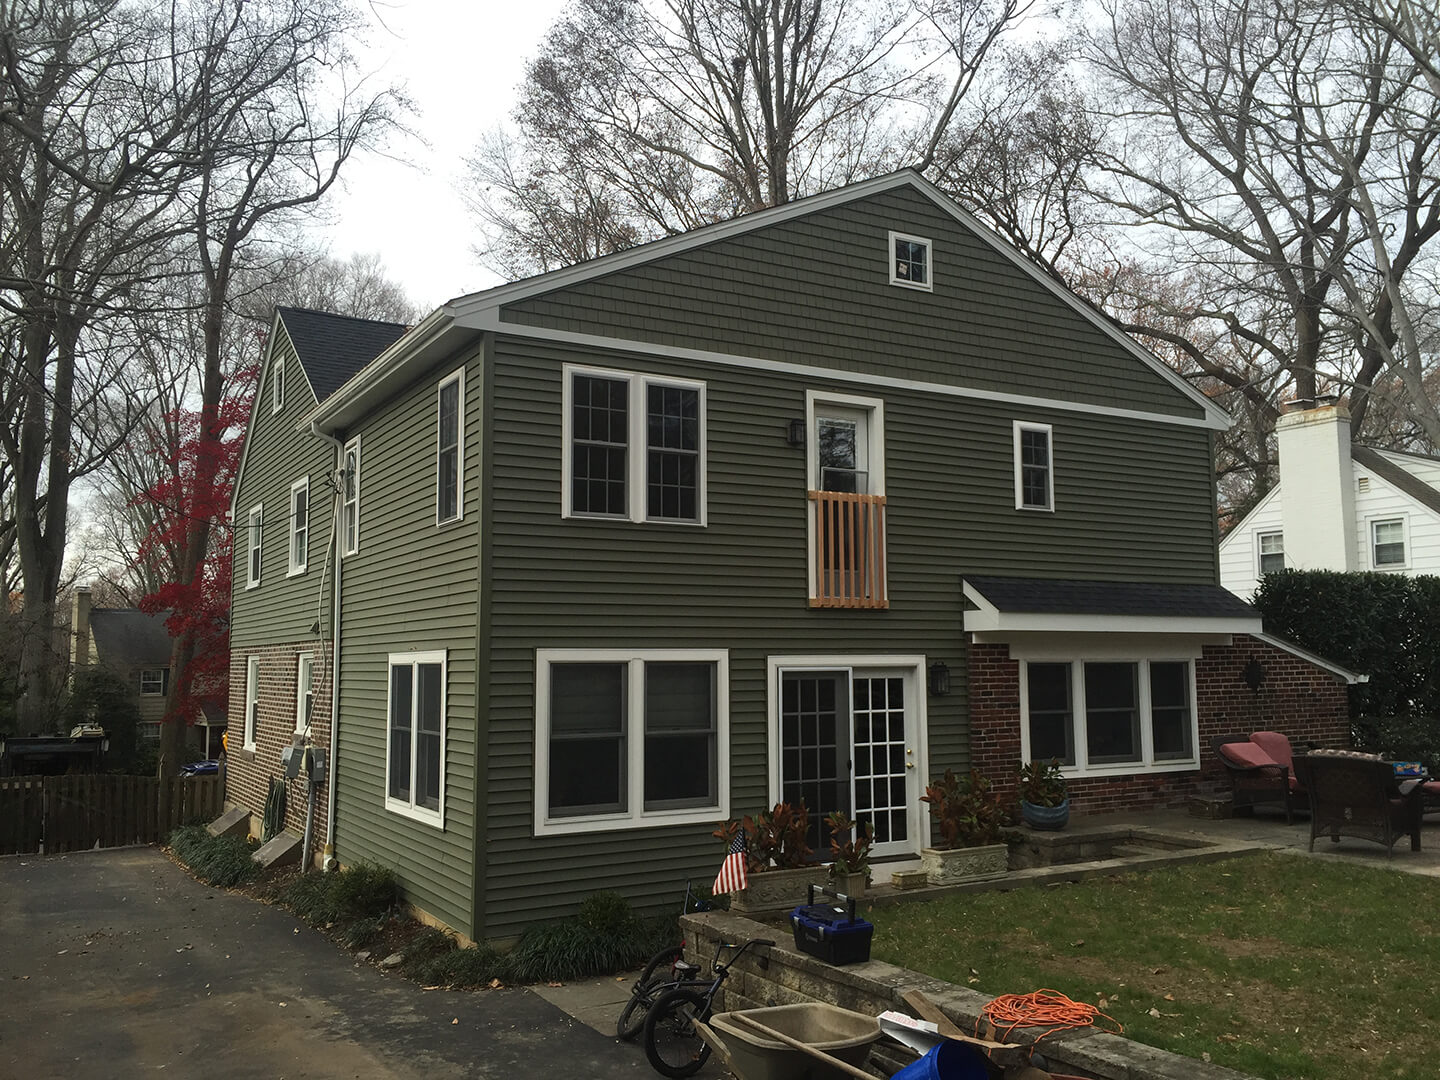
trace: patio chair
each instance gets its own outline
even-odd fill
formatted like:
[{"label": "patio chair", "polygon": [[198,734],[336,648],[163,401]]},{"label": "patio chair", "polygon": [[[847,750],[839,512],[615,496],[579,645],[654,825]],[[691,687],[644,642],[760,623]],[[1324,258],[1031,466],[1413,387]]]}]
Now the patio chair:
[{"label": "patio chair", "polygon": [[1233,808],[1253,812],[1255,806],[1273,804],[1283,807],[1287,824],[1293,823],[1293,811],[1309,807],[1305,794],[1293,776],[1289,765],[1278,762],[1247,735],[1215,736],[1210,742],[1217,758],[1224,766],[1231,785]]},{"label": "patio chair", "polygon": [[1377,756],[1350,751],[1319,751],[1294,758],[1295,768],[1308,793],[1311,812],[1310,848],[1313,852],[1315,838],[1325,832],[1336,843],[1343,834],[1382,843],[1393,856],[1393,845],[1403,835],[1410,834],[1412,851],[1419,851],[1423,794],[1418,781],[1397,781],[1392,764]]}]

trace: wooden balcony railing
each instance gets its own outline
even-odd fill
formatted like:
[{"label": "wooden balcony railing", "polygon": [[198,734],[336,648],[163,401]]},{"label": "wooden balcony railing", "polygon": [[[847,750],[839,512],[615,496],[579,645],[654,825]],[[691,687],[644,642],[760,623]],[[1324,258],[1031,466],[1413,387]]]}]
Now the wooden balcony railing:
[{"label": "wooden balcony railing", "polygon": [[887,609],[885,534],[885,496],[829,491],[808,491],[808,497],[814,505],[814,549],[811,561],[813,580],[810,602],[811,608]]}]

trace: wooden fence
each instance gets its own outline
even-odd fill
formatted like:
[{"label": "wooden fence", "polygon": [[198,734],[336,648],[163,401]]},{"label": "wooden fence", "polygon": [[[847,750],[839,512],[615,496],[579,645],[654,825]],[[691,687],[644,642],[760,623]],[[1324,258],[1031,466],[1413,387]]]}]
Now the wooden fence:
[{"label": "wooden fence", "polygon": [[[176,826],[213,819],[221,814],[223,795],[221,776],[176,777],[164,782],[154,777],[114,775],[0,777],[0,854],[52,853],[151,843],[164,839]],[[162,784],[169,784],[168,815],[161,821]]]}]

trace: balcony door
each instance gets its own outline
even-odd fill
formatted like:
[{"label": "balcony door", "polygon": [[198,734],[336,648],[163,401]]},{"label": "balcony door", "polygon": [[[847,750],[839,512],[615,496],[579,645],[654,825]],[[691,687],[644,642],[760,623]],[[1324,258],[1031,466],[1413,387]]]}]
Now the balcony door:
[{"label": "balcony door", "polygon": [[808,400],[809,424],[810,576],[811,607],[886,608],[883,402],[841,395],[833,398],[812,395]]},{"label": "balcony door", "polygon": [[803,803],[811,815],[809,843],[820,859],[828,858],[829,834],[822,820],[836,810],[874,826],[875,855],[911,854],[918,849],[921,770],[920,727],[916,675],[914,668],[847,667],[830,669],[780,669],[778,685],[779,798],[792,804]]}]

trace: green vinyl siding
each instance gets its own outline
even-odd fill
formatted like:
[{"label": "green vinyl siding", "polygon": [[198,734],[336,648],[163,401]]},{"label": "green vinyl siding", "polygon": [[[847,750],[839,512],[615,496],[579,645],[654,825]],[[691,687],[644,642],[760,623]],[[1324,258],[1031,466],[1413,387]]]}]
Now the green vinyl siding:
[{"label": "green vinyl siding", "polygon": [[[686,879],[714,873],[722,853],[707,824],[536,838],[533,834],[535,648],[709,648],[730,650],[731,816],[757,811],[767,802],[766,658],[775,654],[925,655],[952,668],[952,693],[928,701],[930,770],[967,766],[966,681],[960,578],[968,573],[1195,582],[1215,581],[1206,431],[1082,414],[1041,411],[890,389],[871,391],[885,402],[889,611],[812,611],[807,604],[805,451],[786,445],[786,424],[804,413],[805,389],[854,392],[853,383],[828,386],[782,375],[554,346],[502,337],[497,344],[489,413],[492,583],[487,592],[491,637],[485,934],[503,938],[535,919],[565,914],[589,891],[613,887],[646,907],[676,904]],[[568,362],[707,381],[709,525],[705,528],[561,518],[561,366]],[[1017,418],[1054,424],[1055,514],[1014,510],[1012,424]]]},{"label": "green vinyl siding", "polygon": [[[339,727],[337,753],[336,849],[342,862],[371,861],[397,869],[409,900],[462,933],[472,934],[476,748],[476,626],[480,505],[480,365],[475,357],[465,360],[463,518],[436,526],[437,383],[463,364],[459,357],[433,371],[345,435],[362,437],[360,550],[343,560]],[[444,829],[386,809],[387,683],[390,654],[434,650],[446,652]]]},{"label": "green vinyl siding", "polygon": [[[917,191],[903,188],[806,215],[504,307],[504,318],[518,323],[915,380],[1193,417],[1202,416],[1201,407],[1079,313]],[[934,292],[924,292],[888,284],[888,230],[924,235],[932,239]]]},{"label": "green vinyl siding", "polygon": [[[281,322],[257,394],[234,505],[234,571],[232,587],[231,648],[239,650],[282,642],[297,642],[317,637],[309,629],[318,617],[328,634],[332,602],[328,581],[322,584],[332,522],[328,483],[336,465],[334,445],[296,427],[317,403]],[[292,482],[309,476],[308,556],[306,572],[289,576],[290,500]],[[263,507],[261,584],[247,589],[249,510],[262,503]],[[283,359],[285,367],[284,403],[280,412],[272,412],[272,389],[276,359]]]}]

